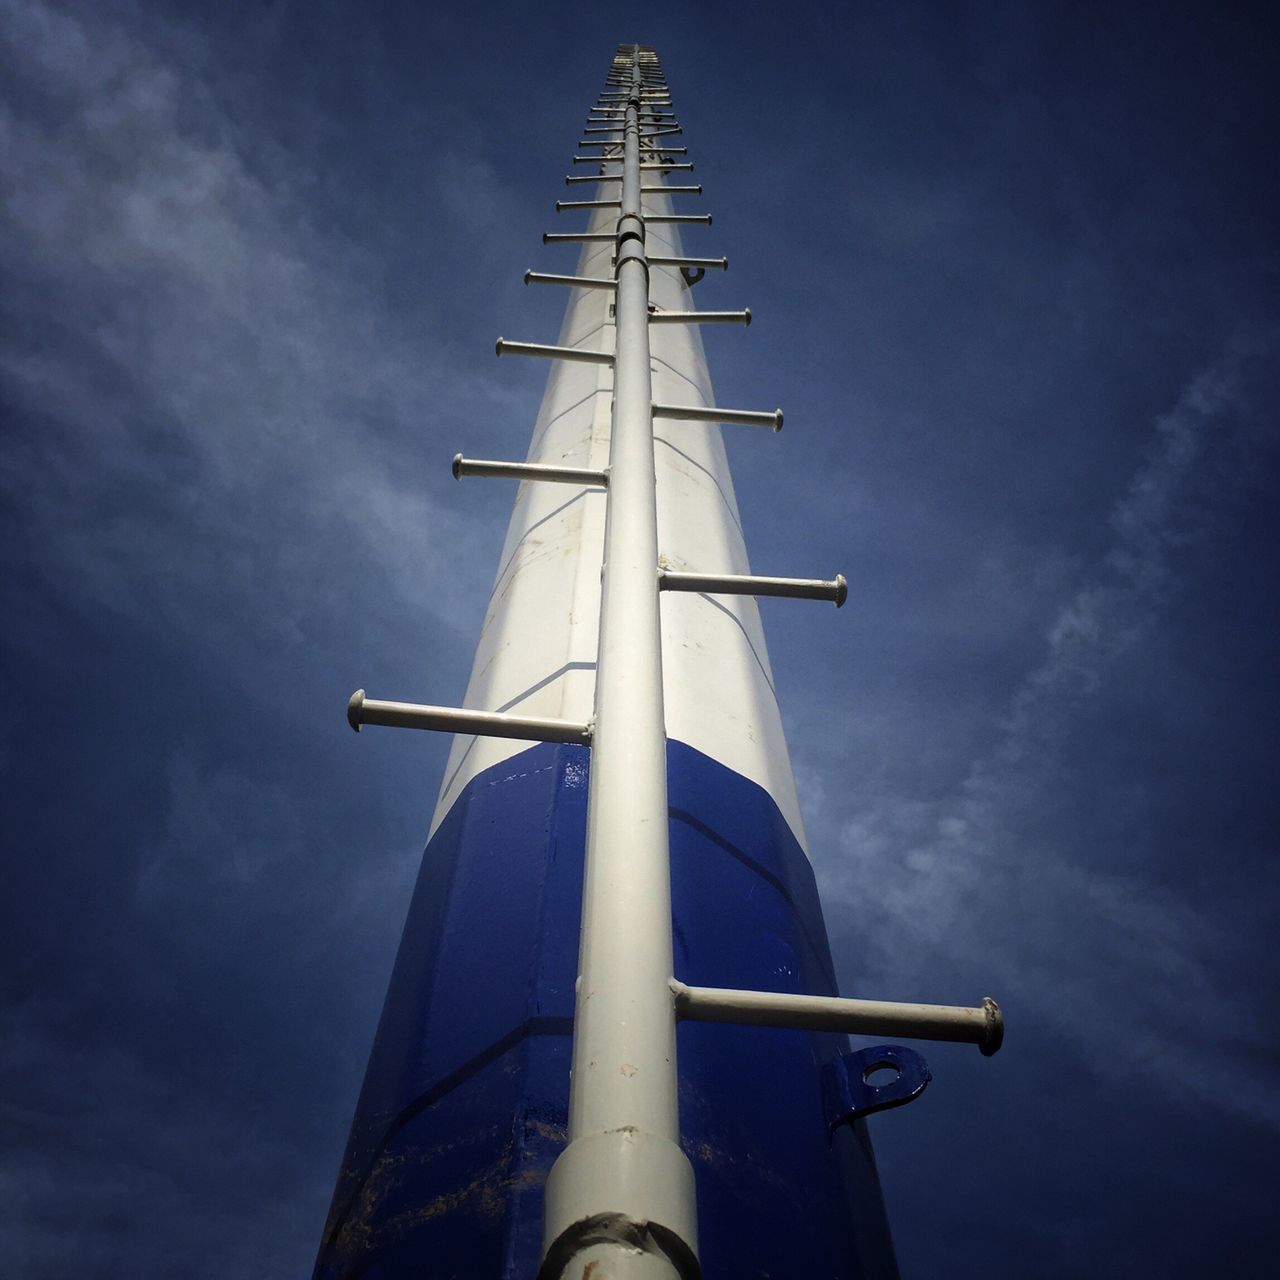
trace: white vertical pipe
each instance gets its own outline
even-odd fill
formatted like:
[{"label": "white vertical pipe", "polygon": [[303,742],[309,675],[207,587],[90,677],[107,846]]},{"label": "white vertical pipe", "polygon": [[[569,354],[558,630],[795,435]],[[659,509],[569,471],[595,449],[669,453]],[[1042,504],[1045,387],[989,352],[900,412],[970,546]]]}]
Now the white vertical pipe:
[{"label": "white vertical pipe", "polygon": [[640,57],[634,48],[626,112],[621,216],[618,223],[615,379],[599,647],[567,1146],[553,1168],[546,1189],[543,1276],[580,1276],[586,1258],[609,1260],[604,1276],[680,1280],[697,1274],[693,1171],[678,1144],[675,1006],[669,986],[673,968],[664,717],[659,607],[658,550],[648,313],[650,283],[644,254],[639,139]]}]

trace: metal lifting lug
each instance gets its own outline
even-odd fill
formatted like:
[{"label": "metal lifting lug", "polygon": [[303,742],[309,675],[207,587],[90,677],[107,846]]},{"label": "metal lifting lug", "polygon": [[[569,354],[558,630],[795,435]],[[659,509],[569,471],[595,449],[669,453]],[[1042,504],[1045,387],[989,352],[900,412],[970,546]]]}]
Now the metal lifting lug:
[{"label": "metal lifting lug", "polygon": [[[842,1124],[850,1123],[867,1115],[905,1105],[920,1096],[932,1079],[927,1060],[915,1050],[901,1045],[884,1044],[842,1054],[822,1067],[822,1083],[824,1110],[831,1134]],[[880,1080],[880,1072],[891,1071],[891,1075]]]}]

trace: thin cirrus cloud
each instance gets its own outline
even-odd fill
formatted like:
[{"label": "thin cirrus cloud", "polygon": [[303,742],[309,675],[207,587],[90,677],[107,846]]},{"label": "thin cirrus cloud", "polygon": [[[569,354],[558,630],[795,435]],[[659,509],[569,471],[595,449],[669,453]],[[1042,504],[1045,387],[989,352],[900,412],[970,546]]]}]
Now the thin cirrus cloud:
[{"label": "thin cirrus cloud", "polygon": [[[992,978],[1032,1018],[1068,1032],[1095,1025],[1125,1028],[1095,1069],[1136,1073],[1174,1094],[1280,1124],[1280,1097],[1263,1071],[1247,1089],[1223,1090],[1210,1060],[1187,1045],[1211,1046],[1225,1024],[1260,1053],[1267,1037],[1261,1016],[1218,962],[1229,936],[1221,904],[1208,910],[1176,886],[1177,867],[1163,866],[1161,849],[1146,849],[1137,867],[1103,865],[1071,817],[1072,806],[1088,807],[1094,776],[1070,757],[1070,740],[1099,708],[1123,699],[1122,686],[1160,628],[1164,611],[1183,587],[1181,560],[1190,545],[1214,540],[1222,503],[1239,483],[1256,423],[1249,380],[1275,355],[1275,335],[1261,333],[1239,341],[1218,366],[1193,380],[1172,410],[1157,422],[1147,456],[1110,514],[1111,541],[1092,574],[1060,607],[1046,635],[1043,655],[1009,700],[996,745],[971,763],[960,785],[940,799],[882,794],[836,822],[823,801],[819,819],[840,851],[821,867],[831,904],[870,947],[869,965],[882,983],[904,982],[918,976],[921,952]],[[858,888],[870,882],[880,887],[870,898]]]},{"label": "thin cirrus cloud", "polygon": [[[340,591],[343,574],[376,573],[402,605],[450,625],[472,605],[452,595],[441,549],[466,544],[474,524],[455,507],[431,511],[402,459],[405,435],[431,413],[503,416],[510,397],[420,349],[369,282],[363,255],[351,241],[310,221],[301,199],[307,176],[265,138],[245,136],[202,82],[178,74],[119,26],[38,6],[9,11],[11,49],[21,49],[36,108],[13,92],[0,114],[10,179],[2,226],[16,264],[8,305],[22,320],[21,334],[0,355],[8,387],[42,428],[12,441],[2,479],[44,560],[58,563],[80,597],[191,633],[206,623],[204,604],[210,594],[224,598],[237,616],[252,612],[284,643],[301,642],[308,604]],[[275,608],[253,611],[254,592],[271,592]]]}]

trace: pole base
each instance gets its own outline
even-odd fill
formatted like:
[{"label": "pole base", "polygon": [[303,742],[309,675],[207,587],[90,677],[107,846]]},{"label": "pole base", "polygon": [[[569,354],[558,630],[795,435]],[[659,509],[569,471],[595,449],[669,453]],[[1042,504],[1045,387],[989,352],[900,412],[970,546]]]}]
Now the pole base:
[{"label": "pole base", "polygon": [[544,1256],[538,1280],[579,1280],[587,1260],[600,1260],[603,1265],[591,1275],[603,1280],[699,1280],[701,1273],[697,1258],[694,1173],[686,1156],[674,1142],[653,1135],[627,1129],[589,1135],[571,1142],[554,1164],[546,1186],[544,1216]]}]

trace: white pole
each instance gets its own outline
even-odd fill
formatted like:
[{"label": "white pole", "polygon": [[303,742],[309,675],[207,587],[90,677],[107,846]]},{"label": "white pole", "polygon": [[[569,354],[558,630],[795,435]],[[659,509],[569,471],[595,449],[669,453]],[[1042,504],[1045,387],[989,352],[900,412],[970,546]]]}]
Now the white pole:
[{"label": "white pole", "polygon": [[697,1274],[693,1170],[678,1144],[675,1006],[670,985],[673,968],[655,479],[649,337],[649,285],[641,211],[640,114],[642,76],[639,46],[633,47],[624,128],[622,203],[617,235],[616,354],[607,520],[569,1116],[568,1145],[553,1167],[546,1189],[543,1277],[579,1277],[587,1260],[600,1264],[599,1280],[683,1280]]}]

